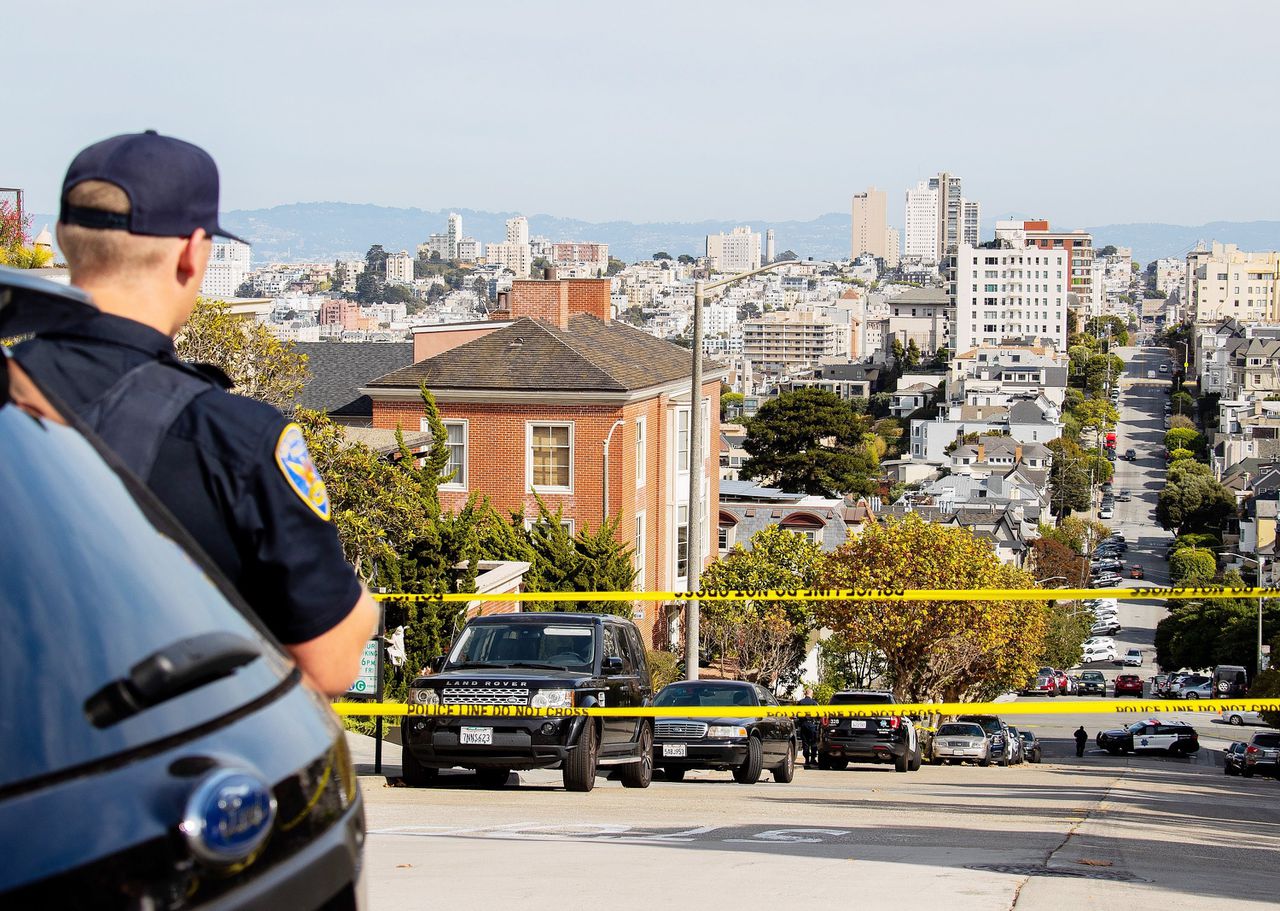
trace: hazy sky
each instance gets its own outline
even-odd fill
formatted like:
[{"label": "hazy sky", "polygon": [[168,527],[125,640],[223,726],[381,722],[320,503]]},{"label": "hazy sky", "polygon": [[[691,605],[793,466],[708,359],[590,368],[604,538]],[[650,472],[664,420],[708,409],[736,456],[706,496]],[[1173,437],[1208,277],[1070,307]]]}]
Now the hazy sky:
[{"label": "hazy sky", "polygon": [[1184,223],[1280,218],[1280,181],[1275,179],[1280,85],[1280,3],[1219,1],[1210,7],[1177,2],[882,2],[708,2],[495,2],[231,0],[197,4],[90,0],[49,3],[3,17],[8,83],[0,119],[0,184],[27,187],[30,211],[53,212],[64,167],[81,146],[106,136],[150,127],[203,144],[221,164],[224,209],[321,200],[544,213],[596,220],[803,219],[848,208],[850,193],[873,184],[890,192],[890,221],[900,223],[903,190],[941,168],[962,176],[966,196],[982,201],[985,219],[1010,211],[1042,215],[1065,227],[1136,221]]}]

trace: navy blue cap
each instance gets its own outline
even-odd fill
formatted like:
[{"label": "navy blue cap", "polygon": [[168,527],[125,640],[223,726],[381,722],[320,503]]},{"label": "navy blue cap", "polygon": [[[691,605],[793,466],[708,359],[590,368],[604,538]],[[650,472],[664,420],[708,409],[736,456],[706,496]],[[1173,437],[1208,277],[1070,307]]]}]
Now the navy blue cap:
[{"label": "navy blue cap", "polygon": [[[60,222],[102,229],[122,229],[134,234],[167,237],[188,237],[199,227],[208,233],[247,243],[218,225],[219,179],[216,164],[207,152],[193,144],[148,130],[143,133],[120,135],[89,146],[74,158],[64,179],[61,199]],[[72,187],[91,179],[118,185],[130,199],[131,213],[124,214],[68,205],[67,196]]]}]

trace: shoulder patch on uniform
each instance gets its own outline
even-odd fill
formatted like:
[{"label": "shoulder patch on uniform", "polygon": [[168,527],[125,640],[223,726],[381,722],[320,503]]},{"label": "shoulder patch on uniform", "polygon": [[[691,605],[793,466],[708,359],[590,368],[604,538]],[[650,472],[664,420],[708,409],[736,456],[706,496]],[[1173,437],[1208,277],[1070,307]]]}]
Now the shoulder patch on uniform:
[{"label": "shoulder patch on uniform", "polygon": [[275,450],[275,459],[288,484],[298,495],[318,516],[327,521],[331,518],[331,506],[324,483],[320,476],[308,451],[302,431],[297,423],[289,423],[281,432]]}]

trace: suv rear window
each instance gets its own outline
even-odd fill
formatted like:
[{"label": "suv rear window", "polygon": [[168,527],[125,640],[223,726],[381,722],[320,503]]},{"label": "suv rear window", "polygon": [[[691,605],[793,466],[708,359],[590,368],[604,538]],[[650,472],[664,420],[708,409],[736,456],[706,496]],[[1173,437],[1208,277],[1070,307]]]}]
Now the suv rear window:
[{"label": "suv rear window", "polygon": [[874,705],[885,704],[895,704],[895,699],[891,693],[873,692],[837,693],[832,696],[831,704],[835,705],[858,704],[870,704]]},{"label": "suv rear window", "polygon": [[958,720],[975,723],[980,726],[986,733],[991,734],[999,733],[1003,730],[1000,720],[997,716],[963,716]]},{"label": "suv rear window", "polygon": [[[152,525],[121,481],[86,440],[70,428],[37,420],[12,406],[0,408],[0,500],[8,517],[0,550],[0,580],[5,602],[5,635],[0,636],[0,689],[13,703],[0,719],[0,787],[81,765],[95,763],[218,719],[266,693],[288,677],[290,664],[250,618],[235,608],[186,552]],[[99,729],[86,716],[86,701],[105,687],[126,677],[135,664],[185,639],[216,632],[231,633],[257,646],[262,654],[228,675]],[[31,711],[12,711],[21,700]]]},{"label": "suv rear window", "polygon": [[1269,748],[1280,747],[1280,734],[1256,734],[1254,737],[1254,745]]}]

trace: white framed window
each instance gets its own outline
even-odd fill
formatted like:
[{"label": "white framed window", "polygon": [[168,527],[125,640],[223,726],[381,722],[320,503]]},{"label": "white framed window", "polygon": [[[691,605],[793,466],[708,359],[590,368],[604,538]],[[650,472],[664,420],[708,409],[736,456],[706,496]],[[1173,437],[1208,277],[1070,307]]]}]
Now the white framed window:
[{"label": "white framed window", "polygon": [[573,488],[573,438],[574,426],[572,422],[550,422],[540,423],[528,422],[526,426],[526,485],[538,492],[571,493]]},{"label": "white framed window", "polygon": [[688,579],[689,542],[688,533],[688,504],[682,504],[677,509],[677,523],[675,541],[675,574],[678,579]]},{"label": "white framed window", "polygon": [[[447,433],[447,443],[449,458],[443,472],[446,477],[452,475],[448,482],[441,484],[441,490],[468,490],[468,458],[467,458],[469,422],[464,420],[443,420]],[[423,418],[420,423],[420,429],[424,432],[429,432],[430,428],[427,419]]]},{"label": "white framed window", "polygon": [[688,472],[690,464],[689,460],[690,438],[690,412],[687,408],[677,411],[676,418],[677,430],[676,434],[677,452],[677,470],[681,472]]},{"label": "white framed window", "polygon": [[636,475],[636,488],[642,488],[646,482],[647,460],[647,422],[645,417],[637,417],[636,422],[635,451]]},{"label": "white framed window", "polygon": [[647,538],[646,512],[640,510],[635,517],[635,532],[633,562],[635,577],[633,585],[635,591],[645,591],[645,581]]}]

